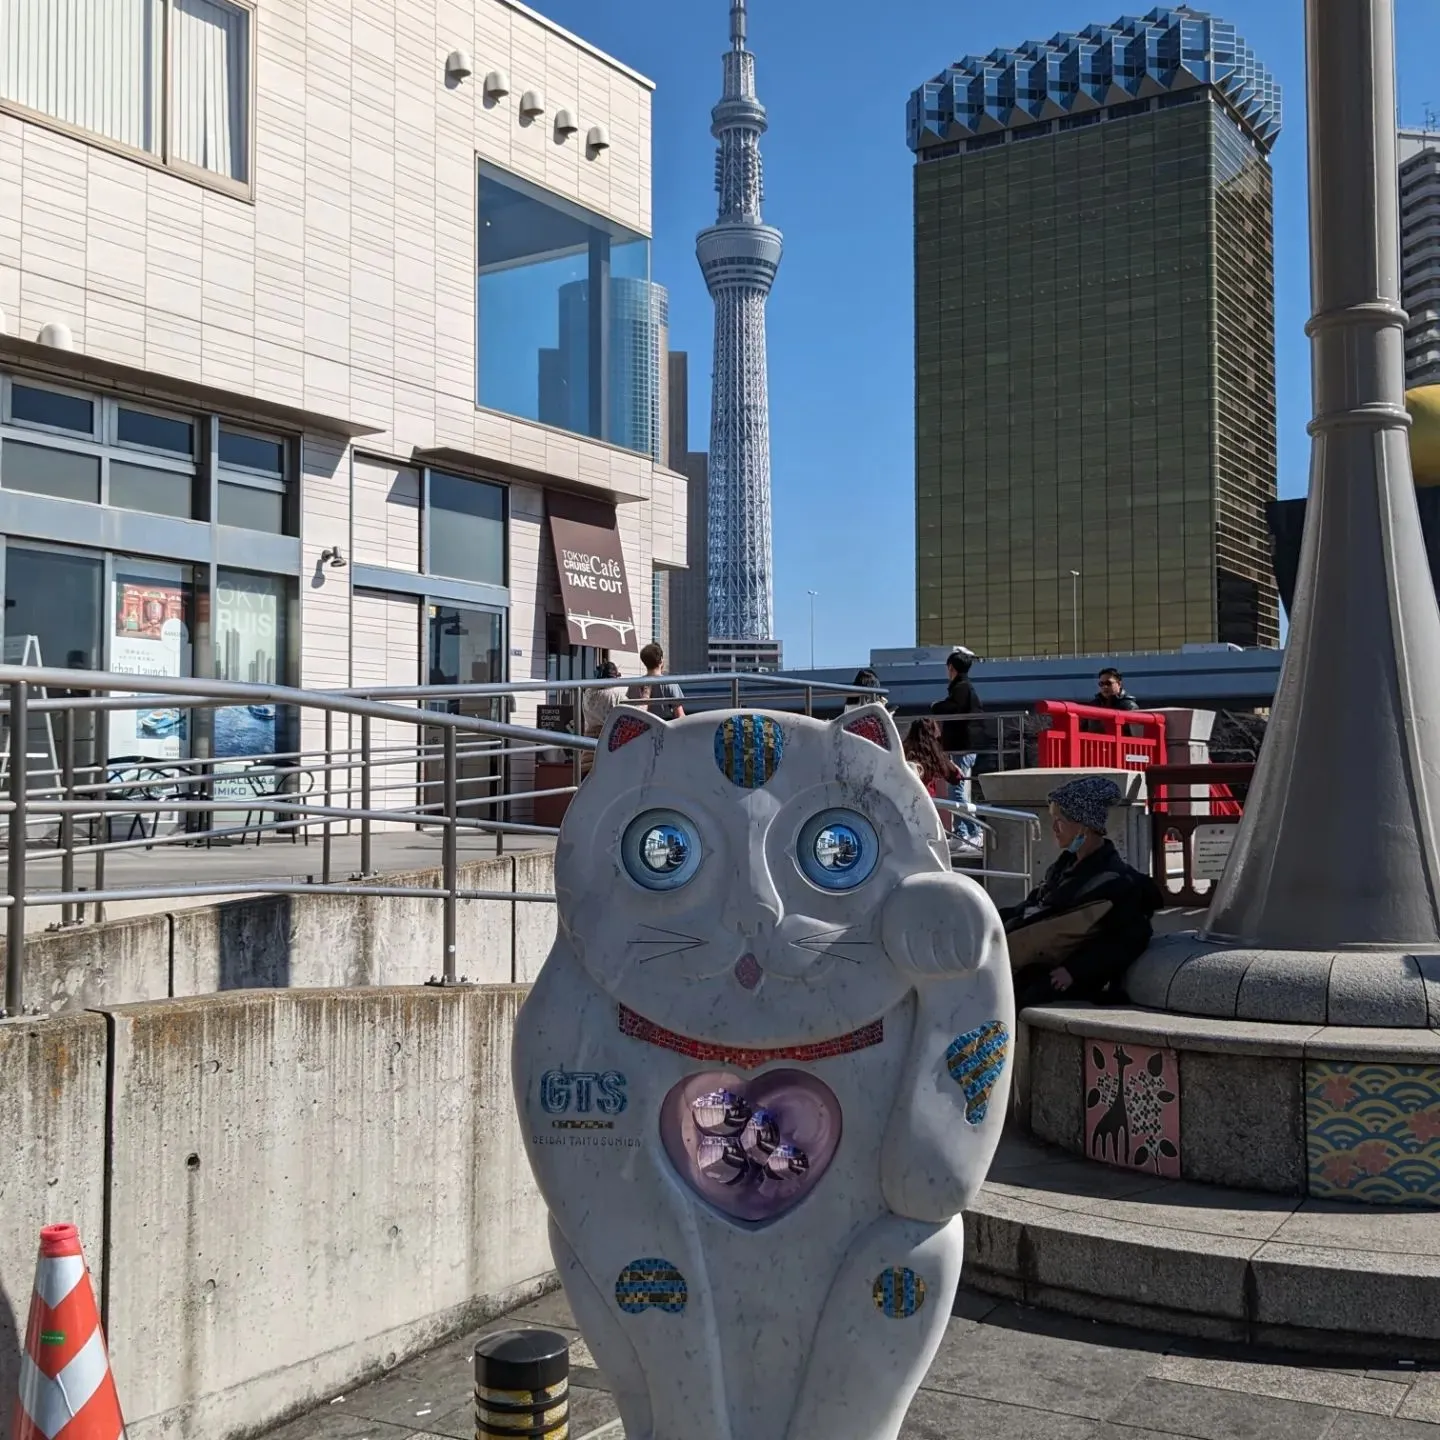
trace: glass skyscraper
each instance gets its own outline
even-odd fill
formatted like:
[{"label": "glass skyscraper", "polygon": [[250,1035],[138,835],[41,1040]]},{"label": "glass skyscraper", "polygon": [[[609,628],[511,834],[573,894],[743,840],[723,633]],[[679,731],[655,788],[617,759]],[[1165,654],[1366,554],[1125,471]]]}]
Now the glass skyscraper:
[{"label": "glass skyscraper", "polygon": [[[602,395],[606,413],[603,434],[611,443],[651,456],[658,464],[666,459],[668,348],[668,290],[644,278],[611,276],[606,330],[607,384]],[[539,418],[543,424],[587,434],[593,400],[589,376],[594,352],[589,281],[580,280],[559,287],[558,347],[539,351]]]},{"label": "glass skyscraper", "polygon": [[915,165],[917,532],[918,643],[963,643],[990,657],[1171,649],[1195,642],[1278,643],[1278,607],[1264,510],[1276,485],[1271,147],[1279,131],[1279,89],[1229,25],[1180,6],[959,62],[911,97],[909,134]]}]

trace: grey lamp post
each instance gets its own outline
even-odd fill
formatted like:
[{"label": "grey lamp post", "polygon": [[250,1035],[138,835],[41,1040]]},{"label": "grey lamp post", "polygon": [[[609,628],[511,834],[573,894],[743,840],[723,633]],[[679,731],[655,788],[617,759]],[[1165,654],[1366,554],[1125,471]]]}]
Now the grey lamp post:
[{"label": "grey lamp post", "polygon": [[1080,653],[1079,644],[1078,614],[1079,600],[1078,586],[1081,572],[1076,569],[1071,569],[1070,573],[1072,580],[1072,644],[1073,652],[1077,657]]},{"label": "grey lamp post", "polygon": [[1398,244],[1393,0],[1305,0],[1314,408],[1310,496],[1288,644],[1268,732],[1234,852],[1211,909],[1205,937],[1290,952],[1405,951],[1440,944],[1440,845],[1435,814],[1440,798],[1440,620],[1420,529],[1408,448]]}]

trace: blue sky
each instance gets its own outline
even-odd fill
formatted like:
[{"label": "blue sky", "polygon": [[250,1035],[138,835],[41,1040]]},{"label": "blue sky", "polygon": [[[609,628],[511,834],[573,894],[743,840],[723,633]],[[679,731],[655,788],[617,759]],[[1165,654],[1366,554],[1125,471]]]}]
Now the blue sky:
[{"label": "blue sky", "polygon": [[[1007,4],[883,5],[871,0],[751,0],[751,47],[758,52],[758,86],[772,123],[764,142],[768,220],[785,231],[786,254],[769,308],[777,627],[790,666],[809,665],[809,590],[817,590],[816,659],[821,666],[864,664],[871,647],[914,644],[911,157],[904,141],[908,93],[956,58],[1149,9],[1112,0],[1012,0]],[[654,79],[654,278],[671,290],[672,346],[692,352],[692,433],[703,446],[707,434],[711,308],[693,253],[694,234],[715,216],[709,111],[720,93],[720,57],[727,39],[728,0],[532,0],[545,14]],[[1309,353],[1303,330],[1308,311],[1302,0],[1225,0],[1212,11],[1233,22],[1284,87],[1285,127],[1272,158],[1275,170],[1280,494],[1303,494],[1308,463]],[[1420,125],[1430,104],[1440,113],[1440,5],[1434,0],[1397,0],[1402,119]]]}]

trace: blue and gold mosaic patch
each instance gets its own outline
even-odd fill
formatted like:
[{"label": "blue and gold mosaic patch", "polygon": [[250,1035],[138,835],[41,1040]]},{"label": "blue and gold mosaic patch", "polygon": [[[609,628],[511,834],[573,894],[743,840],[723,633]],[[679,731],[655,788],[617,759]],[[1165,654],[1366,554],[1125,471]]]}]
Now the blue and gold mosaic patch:
[{"label": "blue and gold mosaic patch", "polygon": [[641,1258],[630,1263],[621,1272],[617,1280],[615,1290],[617,1304],[624,1313],[635,1315],[653,1308],[674,1315],[683,1314],[688,1298],[688,1287],[682,1274],[670,1261],[660,1258]]},{"label": "blue and gold mosaic patch", "polygon": [[902,1319],[912,1317],[924,1304],[927,1291],[925,1281],[909,1268],[890,1268],[883,1271],[874,1282],[872,1296],[876,1307],[888,1318]]},{"label": "blue and gold mosaic patch", "polygon": [[961,1086],[965,1099],[965,1119],[972,1124],[980,1124],[986,1115],[990,1098],[1005,1069],[1009,1054],[1010,1032],[1004,1022],[994,1021],[958,1036],[946,1052],[946,1064],[951,1077]]},{"label": "blue and gold mosaic patch", "polygon": [[717,729],[715,739],[715,759],[722,773],[736,786],[750,790],[762,788],[775,774],[783,756],[784,736],[780,725],[770,717],[757,714],[744,714],[726,719]]}]

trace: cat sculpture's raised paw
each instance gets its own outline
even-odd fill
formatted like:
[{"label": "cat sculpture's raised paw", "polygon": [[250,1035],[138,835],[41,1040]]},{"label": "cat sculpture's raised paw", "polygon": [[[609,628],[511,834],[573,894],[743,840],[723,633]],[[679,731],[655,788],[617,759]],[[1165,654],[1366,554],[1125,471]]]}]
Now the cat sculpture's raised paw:
[{"label": "cat sculpture's raised paw", "polygon": [[612,1389],[631,1440],[892,1440],[942,1338],[963,1255],[960,1213],[985,1178],[1004,1118],[1014,1014],[1003,932],[991,901],[974,882],[952,873],[935,807],[901,755],[900,738],[885,708],[872,705],[832,721],[744,711],[662,722],[639,710],[616,709],[601,737],[595,766],[568,811],[555,858],[560,935],[519,1017],[513,1062],[516,1097],[536,1179],[551,1213],[551,1245],[576,1320]]}]

